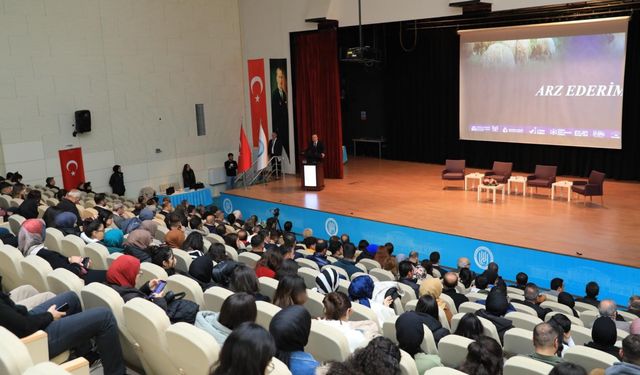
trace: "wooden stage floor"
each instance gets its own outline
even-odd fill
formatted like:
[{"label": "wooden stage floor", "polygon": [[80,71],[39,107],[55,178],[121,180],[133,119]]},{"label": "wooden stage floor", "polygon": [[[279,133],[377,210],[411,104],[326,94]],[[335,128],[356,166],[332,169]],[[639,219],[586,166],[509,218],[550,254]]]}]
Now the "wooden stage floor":
[{"label": "wooden stage floor", "polygon": [[[318,192],[301,191],[300,179],[293,176],[263,185],[234,189],[229,194],[270,201],[344,215],[517,246],[636,267],[640,267],[640,183],[606,180],[605,185],[604,207],[598,198],[586,205],[574,195],[570,204],[566,199],[566,188],[561,190],[554,201],[550,201],[550,190],[538,188],[538,193],[524,198],[520,195],[506,196],[502,202],[498,194],[495,205],[483,194],[482,201],[478,203],[476,191],[463,191],[463,181],[449,182],[450,188],[443,190],[440,175],[443,166],[439,165],[352,157],[345,167],[345,179],[325,179],[325,190]],[[557,180],[575,180],[579,178],[562,176]],[[527,175],[516,171],[513,175]],[[467,173],[477,171],[468,168]]]}]

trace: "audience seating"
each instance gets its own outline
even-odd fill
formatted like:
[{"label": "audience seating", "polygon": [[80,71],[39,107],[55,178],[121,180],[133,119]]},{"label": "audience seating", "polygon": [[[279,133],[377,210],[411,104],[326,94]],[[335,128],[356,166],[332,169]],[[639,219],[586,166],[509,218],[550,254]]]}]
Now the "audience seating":
[{"label": "audience seating", "polygon": [[548,313],[547,313],[545,317],[545,321],[549,321],[553,316],[557,314],[561,314],[565,316],[570,320],[572,324],[572,328],[578,326],[583,327],[584,325],[583,321],[579,318],[577,318],[571,314],[564,313],[564,312],[553,311]]},{"label": "audience seating", "polygon": [[548,302],[558,302],[558,299],[556,295],[554,295],[547,293],[541,292],[541,294],[546,298],[544,299]]},{"label": "audience seating", "polygon": [[449,295],[442,293],[439,298],[444,302],[446,303],[449,310],[450,312],[451,310],[452,315],[454,315],[458,313],[455,303],[451,297]]},{"label": "audience seating", "polygon": [[605,174],[598,171],[592,170],[587,181],[574,181],[572,186],[571,191],[576,193],[585,197],[585,205],[586,203],[586,197],[589,196],[591,201],[593,196],[600,196],[602,205],[604,204],[603,197],[603,186],[605,178]]},{"label": "audience seating", "polygon": [[486,300],[486,299],[488,295],[486,294],[479,293],[475,292],[471,292],[464,295],[469,299],[469,302],[475,302],[479,300]]},{"label": "audience seating", "polygon": [[588,303],[587,303],[576,301],[574,306],[575,310],[581,313],[585,311],[592,311],[597,313],[598,312],[598,308]]},{"label": "audience seating", "polygon": [[401,354],[400,367],[400,375],[419,375],[417,367],[415,362],[413,358],[408,353],[403,350],[400,350]]},{"label": "audience seating", "polygon": [[531,331],[535,328],[536,325],[542,323],[543,321],[537,317],[532,316],[528,314],[520,312],[510,312],[505,315],[505,318],[511,320],[514,327],[520,328]]},{"label": "audience seating", "polygon": [[352,313],[349,320],[355,321],[370,320],[375,322],[379,327],[379,321],[377,315],[368,307],[360,304],[356,302],[352,302]]},{"label": "audience seating", "polygon": [[480,317],[478,317],[482,324],[484,329],[483,332],[484,335],[492,338],[498,342],[499,344],[501,341],[496,328],[494,324],[490,321],[484,318]]},{"label": "audience seating", "polygon": [[421,346],[422,351],[428,354],[438,355],[439,351],[437,346],[432,332],[427,326],[423,324],[424,337]]},{"label": "audience seating", "polygon": [[245,252],[238,254],[238,262],[244,263],[244,264],[253,269],[255,269],[256,265],[261,259],[260,255],[255,254],[250,252]]},{"label": "audience seating", "polygon": [[141,273],[137,280],[136,284],[136,288],[139,288],[152,279],[167,280],[168,276],[165,270],[159,266],[155,264],[147,262],[142,262],[140,266],[140,271]]},{"label": "audience seating", "polygon": [[41,205],[39,206],[38,207],[38,217],[39,219],[43,218],[44,214],[48,208],[49,207],[45,205]]},{"label": "audience seating", "polygon": [[46,230],[46,235],[44,244],[47,249],[55,251],[61,251],[62,247],[62,240],[64,236],[62,232],[56,228],[48,227]]},{"label": "audience seating", "polygon": [[198,304],[201,308],[205,306],[204,300],[204,296],[201,288],[197,281],[187,276],[182,275],[178,274],[174,274],[166,279],[167,283],[166,289],[178,293],[185,292],[185,299],[192,301]]},{"label": "audience seating", "polygon": [[430,369],[425,372],[424,375],[464,375],[465,373],[460,371],[453,368],[445,367],[436,367],[431,369]]},{"label": "audience seating", "polygon": [[374,276],[380,281],[396,281],[396,279],[394,275],[389,271],[385,270],[381,268],[374,268],[369,270],[369,274],[370,276]]},{"label": "audience seating", "polygon": [[514,356],[506,361],[504,366],[503,375],[548,375],[553,368],[553,366],[527,357],[521,356]]},{"label": "audience seating", "polygon": [[519,312],[524,313],[531,315],[535,317],[538,317],[537,311],[532,308],[521,303],[513,303],[514,308]]},{"label": "audience seating", "polygon": [[170,325],[169,319],[165,312],[159,307],[153,303],[143,298],[134,298],[125,304],[123,310],[126,327],[142,349],[141,353],[145,361],[149,366],[152,373],[160,375],[172,375],[179,372],[176,367],[169,358],[168,346],[165,332]]},{"label": "audience seating", "polygon": [[459,307],[458,311],[461,313],[474,313],[479,310],[484,310],[486,307],[483,305],[473,302],[463,302]]},{"label": "audience seating", "polygon": [[413,299],[406,303],[404,307],[405,311],[415,311],[417,305],[418,299],[414,299],[416,298]]},{"label": "audience seating", "polygon": [[321,271],[317,263],[312,260],[304,258],[297,258],[299,259],[295,259],[295,260],[298,264],[301,267],[305,267],[313,269],[317,271]]},{"label": "audience seating", "polygon": [[68,291],[72,291],[79,295],[81,290],[84,286],[84,281],[76,275],[70,271],[66,269],[62,268],[57,269],[53,270],[47,274],[47,282],[49,289],[49,291],[55,294],[60,294]]},{"label": "audience seating", "polygon": [[225,244],[224,238],[217,234],[213,233],[209,233],[206,237],[211,243],[216,243]]},{"label": "audience seating", "polygon": [[[34,365],[36,366],[31,367],[24,372],[23,375],[68,375],[73,373],[68,371],[65,368],[52,362],[44,362]],[[89,374],[88,370],[86,373]]]},{"label": "audience seating", "polygon": [[350,354],[349,345],[346,337],[336,328],[324,323],[320,320],[312,320],[311,325],[311,329],[307,346],[305,347],[305,351],[312,354],[316,360],[321,362],[330,361],[336,361],[341,362],[347,359]]},{"label": "audience seating", "polygon": [[583,345],[591,341],[592,341],[591,333],[591,329],[581,326],[577,326],[572,324],[571,329],[571,336],[573,340],[576,345]]},{"label": "audience seating", "polygon": [[581,314],[580,318],[583,322],[585,327],[590,328],[592,327],[593,323],[599,316],[599,312],[589,311],[585,311]]},{"label": "audience seating", "polygon": [[17,236],[19,231],[22,224],[26,219],[22,216],[17,214],[12,214],[14,215],[9,216],[8,220],[10,227],[11,232],[16,236]]},{"label": "audience seating", "polygon": [[504,337],[504,351],[510,355],[526,355],[534,353],[535,349],[533,343],[533,331],[531,330],[519,328],[512,328],[505,332]]},{"label": "audience seating", "polygon": [[368,272],[373,269],[376,268],[382,268],[382,266],[376,261],[372,259],[364,258],[359,261],[356,265],[360,264],[366,268],[366,272]]},{"label": "audience seating", "polygon": [[210,334],[188,323],[177,323],[166,329],[166,337],[169,357],[178,370],[180,374],[205,375],[209,375],[211,367],[216,363],[221,347]]},{"label": "audience seating", "polygon": [[91,259],[91,268],[97,270],[108,270],[107,257],[109,256],[109,252],[107,248],[103,245],[99,243],[93,243],[87,244],[84,248],[84,254]]},{"label": "audience seating", "polygon": [[238,261],[238,254],[237,250],[232,247],[228,245],[225,245],[225,252],[226,254],[231,260]]},{"label": "audience seating", "polygon": [[205,309],[216,312],[220,312],[223,303],[225,299],[234,293],[228,289],[217,286],[209,288],[204,292],[204,303]]},{"label": "audience seating", "polygon": [[145,372],[149,373],[152,371],[151,367],[144,362],[142,356],[142,348],[134,338],[126,326],[123,312],[124,302],[119,294],[113,289],[101,283],[91,283],[82,288],[80,295],[85,309],[100,307],[106,307],[111,310],[117,322],[119,331],[119,336],[123,354],[127,366],[139,372]]},{"label": "audience seating", "polygon": [[324,317],[324,307],[323,303],[324,295],[314,290],[308,289],[307,292],[308,298],[304,306],[309,312],[313,318],[320,317]]},{"label": "audience seating", "polygon": [[[359,263],[355,263],[355,267],[359,268],[364,274],[368,273],[368,271],[367,267],[363,264]],[[352,277],[353,279],[353,274]]]},{"label": "audience seating", "polygon": [[438,344],[438,350],[441,361],[445,366],[456,368],[466,359],[469,343],[470,345],[474,340],[461,336],[453,334],[449,334],[441,339]]},{"label": "audience seating", "polygon": [[628,336],[629,336],[629,332],[623,330],[618,328],[617,331],[617,339],[621,341],[622,340]]},{"label": "audience seating", "polygon": [[271,362],[268,366],[267,369],[266,374],[271,375],[292,375],[291,371],[290,371],[286,365],[275,357],[273,357]]},{"label": "audience seating", "polygon": [[21,260],[21,268],[22,266],[24,280],[29,280],[29,284],[31,285],[40,292],[44,292],[49,291],[49,288],[46,275],[53,270],[48,262],[42,258],[36,255],[28,255]]},{"label": "audience seating", "polygon": [[155,239],[161,242],[164,242],[165,235],[168,233],[169,229],[165,226],[158,226],[156,230],[156,232],[154,236]]},{"label": "audience seating", "polygon": [[396,321],[398,317],[399,316],[394,316],[396,317],[390,318],[388,319],[383,322],[382,331],[383,336],[389,339],[395,343],[396,344],[398,344],[396,327],[395,326]]},{"label": "audience seating", "polygon": [[176,259],[176,265],[175,267],[176,269],[185,273],[188,273],[190,264],[193,260],[191,256],[184,250],[178,249],[172,249],[174,255]]},{"label": "audience seating", "polygon": [[566,314],[569,315],[573,316],[573,312],[571,308],[563,304],[561,304],[557,302],[549,301],[545,301],[540,304],[540,307],[545,308],[549,308],[553,311],[561,312]]},{"label": "audience seating", "polygon": [[275,314],[281,310],[281,308],[270,303],[262,301],[256,301],[257,312],[256,323],[261,326],[268,330],[271,320]]},{"label": "audience seating", "polygon": [[342,279],[339,279],[338,282],[338,291],[348,295],[348,290],[350,286],[350,281]]},{"label": "audience seating", "polygon": [[298,276],[302,277],[305,282],[305,285],[307,289],[315,288],[316,284],[315,280],[318,275],[320,272],[311,268],[307,267],[300,267],[298,270]]},{"label": "audience seating", "polygon": [[458,160],[446,159],[445,164],[445,169],[441,172],[441,177],[443,184],[444,189],[444,181],[453,181],[460,180],[464,181],[465,175],[465,168],[466,160]]},{"label": "audience seating", "polygon": [[520,289],[513,287],[507,287],[507,293],[510,294],[515,294],[519,295],[524,296],[524,291]]},{"label": "audience seating", "polygon": [[61,239],[61,247],[59,253],[67,257],[75,256],[84,257],[84,248],[86,244],[80,237],[73,235],[68,235]]},{"label": "audience seating", "polygon": [[[330,264],[323,267],[322,268],[323,271],[326,267],[327,268],[333,269],[337,271],[341,278],[344,277],[345,281],[349,279],[348,274],[344,269]],[[307,267],[300,267],[303,268],[309,268]]]},{"label": "audience seating", "polygon": [[[404,309],[408,303],[413,300],[416,300],[416,296],[414,290],[410,286],[403,283],[398,282],[397,285],[399,289],[402,293],[401,298],[401,302]],[[444,295],[443,293],[441,296]]]},{"label": "audience seating", "polygon": [[363,271],[364,272],[356,272],[351,275],[350,279],[351,281],[360,276],[368,275],[367,274],[367,273]]},{"label": "audience seating", "polygon": [[278,287],[279,282],[275,279],[268,277],[261,277],[258,279],[259,285],[259,293],[267,297],[272,301],[273,301],[275,293]]},{"label": "audience seating", "polygon": [[24,279],[21,262],[25,258],[20,251],[14,247],[7,245],[0,245],[0,275],[2,275],[2,286],[5,291],[10,291],[24,284],[23,279]]},{"label": "audience seating", "polygon": [[638,319],[638,318],[639,317],[634,314],[624,311],[619,310],[617,311],[618,315],[619,315],[624,318],[624,320],[628,322],[632,322],[633,320]]},{"label": "audience seating", "polygon": [[519,301],[523,301],[525,300],[523,295],[521,295],[517,294],[509,293],[508,292],[507,297],[510,302],[515,300]]},{"label": "audience seating", "polygon": [[11,197],[7,195],[2,194],[1,196],[0,194],[0,208],[5,209],[10,208],[10,203]]},{"label": "audience seating", "polygon": [[120,256],[125,255],[122,253],[117,252],[108,255],[106,260],[107,264],[107,268],[110,267],[114,260]]},{"label": "audience seating", "polygon": [[599,350],[583,346],[575,346],[564,351],[564,357],[565,361],[571,362],[579,365],[585,368],[588,373],[596,368],[607,368],[611,366],[616,362],[619,362],[617,358],[612,355]]},{"label": "audience seating", "polygon": [[441,308],[438,309],[439,317],[439,321],[443,327],[444,328],[450,331],[451,329],[450,324],[446,316],[446,315],[445,311]]}]

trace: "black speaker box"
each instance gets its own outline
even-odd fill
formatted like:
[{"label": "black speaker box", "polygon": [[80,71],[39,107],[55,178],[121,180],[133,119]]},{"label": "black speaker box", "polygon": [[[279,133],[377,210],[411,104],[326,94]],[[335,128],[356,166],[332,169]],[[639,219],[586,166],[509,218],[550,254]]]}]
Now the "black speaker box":
[{"label": "black speaker box", "polygon": [[89,110],[80,110],[75,112],[75,128],[77,133],[83,133],[91,131],[91,115]]},{"label": "black speaker box", "polygon": [[199,182],[195,184],[191,187],[193,190],[203,189],[204,188],[204,184],[201,182]]}]

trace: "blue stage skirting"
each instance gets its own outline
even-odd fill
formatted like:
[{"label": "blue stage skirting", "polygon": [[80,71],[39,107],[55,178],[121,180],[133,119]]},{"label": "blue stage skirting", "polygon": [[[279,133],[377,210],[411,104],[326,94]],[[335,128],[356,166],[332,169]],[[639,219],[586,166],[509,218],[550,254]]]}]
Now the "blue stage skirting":
[{"label": "blue stage skirting", "polygon": [[208,187],[203,189],[195,190],[178,193],[175,193],[171,195],[164,195],[158,194],[157,196],[161,204],[163,198],[168,197],[174,207],[175,207],[181,203],[181,201],[186,199],[190,205],[198,206],[199,205],[210,206],[213,202],[212,196],[212,192]]},{"label": "blue stage skirting", "polygon": [[508,280],[515,280],[516,274],[521,271],[528,274],[529,281],[547,289],[552,278],[557,277],[564,279],[565,291],[583,297],[586,283],[592,280],[598,282],[600,289],[599,299],[609,298],[614,299],[618,304],[627,306],[629,296],[640,293],[640,270],[637,268],[520,247],[453,235],[336,214],[261,200],[235,196],[222,193],[220,197],[221,206],[227,214],[239,208],[245,218],[255,213],[261,220],[273,216],[273,208],[280,208],[280,222],[293,221],[293,232],[302,233],[304,228],[312,228],[315,237],[328,239],[332,235],[348,234],[356,245],[361,238],[375,244],[394,243],[394,254],[408,254],[410,250],[418,251],[420,259],[428,259],[430,252],[436,250],[441,253],[441,265],[456,267],[458,257],[465,256],[471,260],[473,270],[479,273],[486,269],[489,262],[494,261],[499,264],[501,276]]}]

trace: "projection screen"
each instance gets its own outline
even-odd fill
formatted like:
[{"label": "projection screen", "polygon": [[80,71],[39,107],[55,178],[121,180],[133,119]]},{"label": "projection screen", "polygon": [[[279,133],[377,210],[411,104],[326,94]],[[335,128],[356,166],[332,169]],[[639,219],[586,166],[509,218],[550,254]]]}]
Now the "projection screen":
[{"label": "projection screen", "polygon": [[623,93],[628,17],[486,29],[460,30],[460,138],[466,140],[489,141],[620,149]]}]

